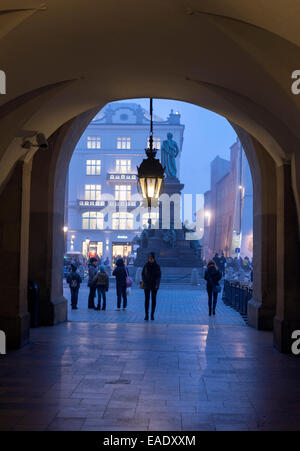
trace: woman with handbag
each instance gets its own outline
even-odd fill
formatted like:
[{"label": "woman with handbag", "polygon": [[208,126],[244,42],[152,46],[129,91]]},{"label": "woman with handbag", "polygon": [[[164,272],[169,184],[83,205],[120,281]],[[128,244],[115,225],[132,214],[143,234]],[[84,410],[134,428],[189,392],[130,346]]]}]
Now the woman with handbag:
[{"label": "woman with handbag", "polygon": [[120,311],[121,305],[121,298],[123,298],[123,310],[125,311],[127,307],[127,280],[128,274],[124,264],[123,258],[119,258],[116,262],[116,267],[113,272],[112,275],[116,277],[116,281],[117,303],[117,311]]},{"label": "woman with handbag", "polygon": [[149,314],[150,294],[151,292],[151,320],[154,320],[154,315],[156,307],[156,300],[157,292],[159,288],[161,276],[161,272],[160,267],[155,260],[155,256],[154,252],[150,252],[148,256],[148,262],[144,266],[142,273],[142,287],[144,288],[145,298],[145,321],[149,321]]},{"label": "woman with handbag", "polygon": [[219,284],[219,280],[223,277],[217,268],[215,262],[212,260],[208,262],[206,271],[205,272],[204,278],[207,282],[207,287],[206,287],[208,295],[209,316],[211,316],[212,311],[214,316],[216,307],[218,294],[222,290]]}]

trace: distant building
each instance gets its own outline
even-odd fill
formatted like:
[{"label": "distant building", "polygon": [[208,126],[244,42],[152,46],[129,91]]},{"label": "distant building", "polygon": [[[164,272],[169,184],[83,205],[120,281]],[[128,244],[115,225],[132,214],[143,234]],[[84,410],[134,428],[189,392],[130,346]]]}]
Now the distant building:
[{"label": "distant building", "polygon": [[204,234],[202,241],[202,252],[206,259],[211,258],[217,252],[219,253],[224,252],[225,256],[234,256],[239,255],[252,257],[253,251],[253,191],[251,174],[248,162],[239,139],[230,147],[230,161],[217,157],[211,162],[211,189],[204,196],[205,221]]},{"label": "distant building", "polygon": [[[126,256],[132,252],[132,242],[134,238],[148,224],[149,212],[138,215],[131,213],[138,204],[134,198],[137,193],[137,173],[136,168],[145,156],[145,149],[148,144],[150,121],[149,113],[136,103],[125,103],[117,102],[106,105],[89,125],[81,137],[76,147],[69,166],[68,183],[67,222],[68,228],[67,251],[72,252],[81,252],[86,256],[98,255],[111,260],[116,255]],[[171,132],[180,149],[176,164],[180,174],[180,158],[183,142],[184,125],[180,124],[180,114],[171,111],[166,121],[154,115],[154,146],[159,150],[157,155],[160,159],[160,148],[162,143],[167,137],[167,133]],[[107,193],[111,195],[110,205],[117,208],[110,219],[104,210],[107,204],[105,197]],[[152,212],[152,222],[158,219]]]}]

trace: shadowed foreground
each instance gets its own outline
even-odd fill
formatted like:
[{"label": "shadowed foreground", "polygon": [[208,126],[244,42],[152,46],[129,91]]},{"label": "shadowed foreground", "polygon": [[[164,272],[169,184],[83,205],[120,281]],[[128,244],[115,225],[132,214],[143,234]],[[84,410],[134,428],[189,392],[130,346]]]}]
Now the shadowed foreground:
[{"label": "shadowed foreground", "polygon": [[298,383],[300,374],[300,362],[297,358],[280,354],[272,348],[272,333],[259,332],[246,326],[233,326],[166,324],[98,324],[73,322],[60,325],[53,328],[41,328],[32,331],[31,344],[19,350],[0,357],[0,424],[2,430],[160,430],[300,429],[300,388]]}]

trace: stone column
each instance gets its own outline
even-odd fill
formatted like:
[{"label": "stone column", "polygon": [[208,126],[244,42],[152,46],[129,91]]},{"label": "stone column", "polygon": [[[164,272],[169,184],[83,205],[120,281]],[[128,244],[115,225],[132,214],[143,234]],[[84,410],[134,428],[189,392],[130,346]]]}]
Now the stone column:
[{"label": "stone column", "polygon": [[254,282],[253,287],[253,297],[248,303],[248,324],[253,327],[260,330],[272,330],[276,307],[276,238],[277,204],[276,193],[277,189],[276,182],[276,165],[273,159],[257,140],[252,137],[240,127],[234,126],[244,148],[249,164],[251,171],[253,186],[253,275]]},{"label": "stone column", "polygon": [[91,120],[97,114],[99,107],[84,113],[65,124],[50,137],[48,149],[39,149],[34,157],[32,171],[30,217],[29,264],[29,276],[39,284],[40,298],[39,321],[40,325],[54,325],[67,320],[67,301],[63,295],[63,259],[65,247],[63,230],[64,224],[67,174],[70,160],[77,142],[83,132]]},{"label": "stone column", "polygon": [[[33,160],[31,194],[30,233],[30,249],[29,272],[30,279],[36,281],[39,287],[39,295],[40,299],[39,312],[39,325],[53,325],[67,320],[67,301],[63,296],[63,256],[65,247],[64,218],[65,188],[66,172],[60,181],[55,181],[52,168],[54,156],[53,153],[53,141],[50,139],[50,144],[48,149],[42,149],[37,152]],[[54,197],[54,188],[55,182],[60,184],[60,188],[55,191],[59,194]]]},{"label": "stone column", "polygon": [[0,195],[0,310],[0,330],[3,330],[6,334],[8,348],[18,348],[27,343],[29,338],[30,318],[28,312],[27,296],[28,278],[28,247],[29,225],[30,184],[31,168],[31,163],[18,162],[14,169],[10,178]]},{"label": "stone column", "polygon": [[299,230],[295,197],[292,187],[291,168],[290,162],[286,161],[277,170],[278,191],[277,194],[278,205],[277,228],[277,301],[276,316],[274,320],[274,346],[281,352],[290,353],[293,340],[291,337],[293,330],[300,330],[300,292],[299,288],[300,272],[299,260],[300,250]]}]

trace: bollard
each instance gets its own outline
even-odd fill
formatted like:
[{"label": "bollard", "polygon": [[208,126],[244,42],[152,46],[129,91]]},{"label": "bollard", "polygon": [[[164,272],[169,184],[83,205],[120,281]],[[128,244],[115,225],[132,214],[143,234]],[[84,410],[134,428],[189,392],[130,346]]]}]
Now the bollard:
[{"label": "bollard", "polygon": [[140,267],[138,267],[136,271],[135,277],[135,281],[138,286],[142,280],[142,268]]},{"label": "bollard", "polygon": [[200,281],[199,283],[199,274],[197,268],[193,268],[192,270],[191,277],[191,284],[194,285],[199,285]]}]

